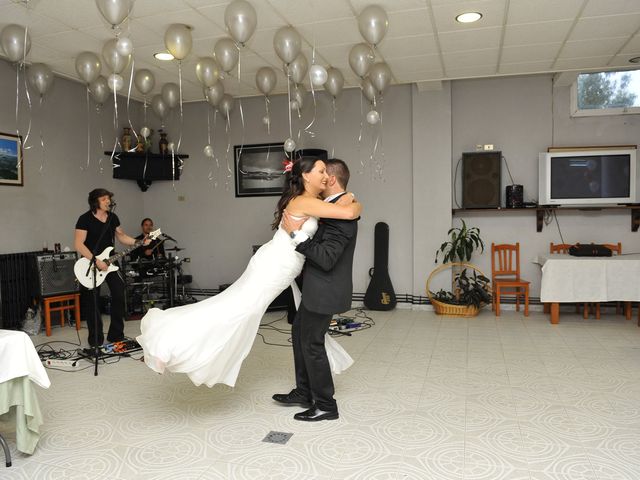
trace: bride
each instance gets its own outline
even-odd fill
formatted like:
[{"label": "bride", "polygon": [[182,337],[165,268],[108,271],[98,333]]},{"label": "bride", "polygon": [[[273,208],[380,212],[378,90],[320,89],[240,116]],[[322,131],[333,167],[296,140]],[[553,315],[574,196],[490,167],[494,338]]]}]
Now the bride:
[{"label": "bride", "polygon": [[[320,160],[302,158],[294,162],[286,175],[285,188],[275,213],[274,236],[253,255],[245,271],[236,282],[219,294],[200,302],[166,310],[150,309],[141,321],[141,335],[136,339],[143,348],[145,363],[156,372],[162,373],[166,370],[187,374],[194,384],[212,386],[218,382],[234,387],[242,363],[250,351],[261,320],[269,304],[286,288],[291,285],[298,305],[300,294],[294,280],[301,272],[305,257],[296,251],[290,237],[279,224],[285,210],[292,216],[307,218],[300,230],[310,237],[317,231],[318,218],[355,219],[360,215],[362,207],[351,195],[344,195],[335,203],[327,203],[319,198],[328,181],[325,163]],[[327,354],[334,372],[339,373],[354,361],[328,334],[326,340]]]}]

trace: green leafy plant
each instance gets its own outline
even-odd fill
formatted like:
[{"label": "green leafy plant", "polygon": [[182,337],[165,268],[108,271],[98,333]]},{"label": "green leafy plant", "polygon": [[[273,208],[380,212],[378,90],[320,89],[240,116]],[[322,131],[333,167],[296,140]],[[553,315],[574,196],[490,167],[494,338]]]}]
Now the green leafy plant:
[{"label": "green leafy plant", "polygon": [[440,248],[436,251],[436,256],[435,263],[438,263],[438,258],[441,254],[443,263],[459,261],[464,262],[469,261],[474,251],[479,248],[482,253],[484,250],[484,243],[480,237],[480,230],[476,227],[468,228],[462,219],[462,227],[457,227],[451,228],[448,232],[449,240],[443,243]]},{"label": "green leafy plant", "polygon": [[490,279],[485,276],[474,271],[472,275],[468,275],[466,267],[460,273],[455,276],[453,284],[454,286],[454,292],[449,292],[442,289],[433,295],[434,299],[444,303],[456,305],[473,305],[478,308],[485,304],[491,303],[490,283]]}]

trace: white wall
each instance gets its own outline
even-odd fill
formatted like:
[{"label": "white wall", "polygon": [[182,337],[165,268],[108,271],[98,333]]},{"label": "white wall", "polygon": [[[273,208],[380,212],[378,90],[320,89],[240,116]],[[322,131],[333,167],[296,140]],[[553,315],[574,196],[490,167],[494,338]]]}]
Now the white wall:
[{"label": "white wall", "polygon": [[[463,151],[473,151],[477,143],[493,143],[507,158],[515,181],[524,185],[526,199],[537,198],[537,154],[551,145],[635,144],[640,136],[638,116],[586,118],[573,119],[568,116],[569,87],[553,88],[551,75],[445,82],[441,90],[421,92],[409,86],[391,86],[381,107],[383,119],[377,159],[385,162],[380,177],[373,174],[369,159],[379,129],[364,123],[362,140],[359,144],[361,111],[359,90],[346,90],[338,100],[334,125],[331,104],[322,92],[316,93],[317,111],[313,138],[303,132],[299,147],[335,149],[335,156],[348,162],[352,171],[351,188],[365,205],[354,264],[354,291],[364,293],[368,284],[368,270],[373,264],[373,233],[376,222],[383,221],[390,225],[390,275],[397,294],[425,295],[424,283],[434,266],[434,254],[452,223],[452,172]],[[25,187],[0,186],[0,212],[4,227],[0,232],[0,253],[40,249],[46,240],[50,248],[56,242],[72,246],[74,220],[86,209],[87,192],[100,185],[117,193],[118,213],[127,232],[137,234],[141,217],[148,216],[187,249],[179,254],[193,259],[186,271],[193,274],[198,287],[215,288],[240,276],[251,254],[251,246],[268,240],[277,197],[235,198],[232,173],[227,183],[225,153],[228,143],[231,147],[229,161],[233,172],[233,145],[250,144],[282,141],[289,135],[285,96],[271,98],[272,131],[269,136],[261,120],[264,115],[263,98],[243,98],[244,132],[237,101],[228,138],[220,117],[215,132],[215,151],[221,162],[217,188],[208,178],[212,162],[202,154],[207,140],[207,104],[200,102],[184,104],[181,151],[191,155],[178,182],[156,182],[143,194],[134,181],[112,179],[108,161],[99,144],[98,121],[102,127],[106,149],[127,123],[125,99],[119,99],[119,127],[113,129],[113,110],[108,101],[100,118],[91,107],[91,168],[81,170],[87,159],[87,117],[84,85],[56,77],[53,90],[47,94],[42,110],[33,107],[32,149],[25,151]],[[534,211],[477,213],[459,217],[480,228],[485,242],[521,242],[524,275],[534,282],[532,296],[538,296],[540,271],[531,261],[537,253],[548,251],[548,243],[561,241],[555,222],[537,234]],[[558,218],[565,242],[623,242],[624,251],[640,251],[637,233],[631,233],[629,212],[559,212]],[[15,69],[0,61],[0,132],[15,132]],[[177,144],[180,131],[179,112],[174,111],[166,122],[169,139]],[[308,96],[303,120],[294,119],[294,136],[313,119],[312,97]],[[41,151],[35,140],[42,125],[46,150],[44,172],[39,172]],[[132,120],[138,129],[142,123],[142,105],[132,102]],[[491,269],[487,252],[473,259],[487,273]],[[149,113],[148,126],[157,131],[161,122]],[[24,132],[28,112],[23,107],[20,127]],[[97,160],[103,158],[104,173],[98,172]],[[152,139],[156,152],[158,134]],[[504,171],[503,185],[509,184]]]}]

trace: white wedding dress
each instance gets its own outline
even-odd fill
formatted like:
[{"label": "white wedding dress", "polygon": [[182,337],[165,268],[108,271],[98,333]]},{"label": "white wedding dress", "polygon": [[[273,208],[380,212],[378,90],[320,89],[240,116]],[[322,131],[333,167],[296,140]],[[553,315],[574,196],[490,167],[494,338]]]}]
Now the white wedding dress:
[{"label": "white wedding dress", "polygon": [[[219,382],[234,387],[241,366],[252,346],[261,320],[269,304],[285,289],[291,284],[297,306],[300,300],[300,292],[294,280],[301,272],[306,257],[296,251],[288,234],[280,227],[272,239],[261,247],[252,257],[245,271],[235,283],[219,294],[200,302],[164,310],[154,308],[149,310],[141,321],[141,335],[137,337],[138,343],[143,347],[145,363],[156,372],[162,373],[166,370],[187,374],[195,385],[205,384],[210,387]],[[352,364],[353,360],[348,354],[334,339],[327,335],[325,345],[333,373],[340,373]],[[300,229],[311,236],[317,231],[317,218],[310,217]]]}]

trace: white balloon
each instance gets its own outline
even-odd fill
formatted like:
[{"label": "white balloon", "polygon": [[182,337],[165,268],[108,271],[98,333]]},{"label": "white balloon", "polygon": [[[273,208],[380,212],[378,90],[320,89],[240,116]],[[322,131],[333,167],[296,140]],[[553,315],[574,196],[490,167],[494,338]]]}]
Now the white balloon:
[{"label": "white balloon", "polygon": [[367,113],[366,118],[367,122],[372,125],[376,124],[379,122],[380,118],[379,114],[376,110],[372,110]]},{"label": "white balloon", "polygon": [[89,84],[89,90],[92,96],[98,105],[101,105],[110,97],[108,83],[105,77],[99,76],[98,78]]},{"label": "white balloon", "polygon": [[92,52],[86,51],[81,53],[76,57],[75,66],[76,70],[81,79],[86,83],[89,84],[96,80],[100,74],[102,64],[98,56]]},{"label": "white balloon", "polygon": [[319,87],[325,84],[328,78],[328,74],[326,69],[323,66],[314,64],[310,67],[309,72],[310,81],[314,87]]},{"label": "white balloon", "polygon": [[257,15],[253,6],[245,0],[234,0],[225,9],[224,21],[231,35],[239,44],[243,45],[247,42],[254,32],[257,25]]},{"label": "white balloon", "polygon": [[209,87],[204,91],[206,99],[207,99],[208,103],[214,107],[218,106],[224,95],[224,86],[222,82],[219,82]]},{"label": "white balloon", "polygon": [[225,37],[218,40],[214,46],[214,55],[216,60],[224,72],[229,72],[233,70],[237,64],[239,59],[239,51],[234,41],[227,37]]},{"label": "white balloon", "polygon": [[344,77],[339,69],[331,67],[327,71],[327,80],[324,86],[327,91],[331,94],[334,99],[338,97],[343,89],[344,81]]},{"label": "white balloon", "polygon": [[259,90],[267,97],[275,87],[277,82],[277,78],[276,73],[273,68],[269,67],[261,67],[256,73],[256,85]]},{"label": "white balloon", "polygon": [[131,0],[96,0],[96,4],[100,12],[107,21],[109,23],[115,27],[124,21],[130,13],[133,6]]},{"label": "white balloon", "polygon": [[296,144],[294,140],[290,138],[287,138],[284,143],[284,150],[289,153],[293,152],[296,148]]},{"label": "white balloon", "polygon": [[148,138],[150,134],[150,130],[147,126],[141,128],[140,133],[143,138]]},{"label": "white balloon", "polygon": [[34,63],[28,68],[27,77],[30,84],[37,89],[41,96],[44,96],[49,89],[53,82],[54,78],[52,71],[45,63]]},{"label": "white balloon", "polygon": [[293,100],[289,102],[290,110],[295,111],[297,111],[299,108],[300,110],[300,105],[298,101],[294,100]]},{"label": "white balloon", "polygon": [[214,151],[212,146],[210,145],[206,145],[203,150],[206,157],[213,158],[214,156]]},{"label": "white balloon", "polygon": [[175,108],[179,104],[180,96],[179,86],[176,84],[171,82],[163,85],[161,89],[161,95],[168,108]]},{"label": "white balloon", "polygon": [[116,47],[117,39],[111,39],[105,43],[102,50],[102,54],[104,61],[113,73],[121,73],[128,65],[131,59],[130,55],[126,56],[119,54]]},{"label": "white balloon", "polygon": [[265,125],[269,125],[270,123],[270,119],[268,115],[266,115],[262,117],[262,123]]},{"label": "white balloon", "polygon": [[165,45],[168,51],[173,55],[175,59],[180,60],[184,59],[190,52],[192,47],[191,28],[183,24],[171,24],[165,33],[164,38]]},{"label": "white balloon", "polygon": [[358,77],[363,78],[366,76],[371,66],[374,62],[375,57],[370,46],[364,43],[359,43],[352,47],[349,54],[349,64]]},{"label": "white balloon", "polygon": [[196,65],[196,76],[204,88],[209,87],[215,84],[219,81],[220,72],[220,68],[214,59],[210,57],[204,57],[199,60]]},{"label": "white balloon", "polygon": [[130,38],[126,37],[120,37],[116,43],[116,49],[119,54],[125,57],[132,54],[133,50],[133,43]]},{"label": "white balloon", "polygon": [[221,112],[225,118],[228,118],[233,108],[234,104],[234,99],[230,94],[225,94],[221,100],[218,108]]},{"label": "white balloon", "polygon": [[285,74],[287,69],[292,78],[294,83],[299,84],[303,82],[306,76],[308,69],[308,61],[304,53],[300,53],[294,60],[285,67]]},{"label": "white balloon", "polygon": [[276,31],[273,41],[274,48],[279,58],[287,65],[293,61],[297,57],[301,50],[302,42],[300,35],[295,28],[289,26],[285,26]]},{"label": "white balloon", "polygon": [[117,91],[121,90],[124,84],[124,80],[122,76],[116,73],[112,73],[114,74],[109,75],[108,80],[107,78],[109,88],[113,91]]},{"label": "white balloon", "polygon": [[[0,33],[0,43],[7,57],[11,62],[22,62],[23,60],[29,52],[31,47],[31,41],[30,36],[23,26],[15,24],[9,24],[4,27]],[[25,33],[27,33],[26,38],[26,45],[25,42]]]},{"label": "white balloon", "polygon": [[152,109],[161,120],[165,118],[168,108],[165,102],[160,94],[156,94],[158,95],[154,95],[151,101],[151,105]]},{"label": "white balloon", "polygon": [[375,46],[384,38],[389,26],[388,18],[386,12],[379,5],[369,5],[358,16],[358,26],[361,34],[368,43]]},{"label": "white balloon", "polygon": [[369,77],[373,86],[381,94],[385,91],[391,80],[392,74],[390,69],[386,63],[382,62],[378,62],[371,67],[369,71]]},{"label": "white balloon", "polygon": [[146,95],[151,92],[155,85],[155,79],[153,74],[150,70],[146,69],[140,69],[135,72],[134,77],[134,84],[140,93]]}]

